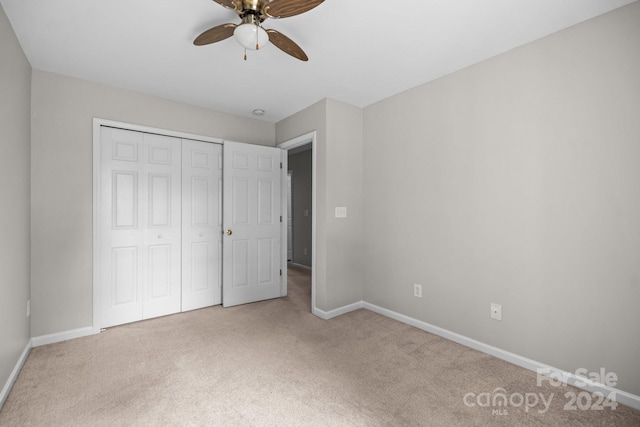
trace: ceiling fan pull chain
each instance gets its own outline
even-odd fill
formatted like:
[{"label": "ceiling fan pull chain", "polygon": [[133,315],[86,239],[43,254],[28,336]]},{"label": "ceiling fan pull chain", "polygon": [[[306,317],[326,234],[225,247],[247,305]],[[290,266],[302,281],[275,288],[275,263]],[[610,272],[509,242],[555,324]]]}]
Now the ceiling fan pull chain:
[{"label": "ceiling fan pull chain", "polygon": [[256,50],[259,50],[259,26],[256,22]]},{"label": "ceiling fan pull chain", "polygon": [[244,59],[246,62],[247,58],[247,51],[245,47],[244,52]]}]

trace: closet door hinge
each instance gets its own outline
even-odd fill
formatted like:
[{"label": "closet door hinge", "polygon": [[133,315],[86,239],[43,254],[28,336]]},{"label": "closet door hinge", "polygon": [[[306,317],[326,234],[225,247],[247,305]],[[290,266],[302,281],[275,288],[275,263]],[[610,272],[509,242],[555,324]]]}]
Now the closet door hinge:
[{"label": "closet door hinge", "polygon": [[282,269],[280,269],[280,276],[282,276]]},{"label": "closet door hinge", "polygon": [[280,221],[282,224],[283,220],[283,218],[281,215],[280,217]]},{"label": "closet door hinge", "polygon": [[280,169],[283,169],[283,164],[284,163],[280,162]]}]

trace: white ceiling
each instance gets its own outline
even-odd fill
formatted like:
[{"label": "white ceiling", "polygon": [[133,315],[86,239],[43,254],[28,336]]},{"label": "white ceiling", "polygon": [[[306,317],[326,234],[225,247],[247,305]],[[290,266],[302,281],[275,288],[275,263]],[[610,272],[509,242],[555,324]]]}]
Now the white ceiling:
[{"label": "white ceiling", "polygon": [[635,0],[418,0],[414,1],[380,0],[329,0],[305,14],[279,20],[269,19],[263,25],[286,34],[303,48],[310,58],[308,62],[300,62],[270,45],[257,52],[249,51],[247,62],[243,60],[243,48],[232,38],[211,45],[198,47],[192,44],[195,37],[208,28],[227,22],[240,22],[235,13],[211,0],[0,0],[33,68],[137,91],[247,117],[257,108],[266,110],[263,120],[276,122],[326,97],[362,107],[619,7]]}]

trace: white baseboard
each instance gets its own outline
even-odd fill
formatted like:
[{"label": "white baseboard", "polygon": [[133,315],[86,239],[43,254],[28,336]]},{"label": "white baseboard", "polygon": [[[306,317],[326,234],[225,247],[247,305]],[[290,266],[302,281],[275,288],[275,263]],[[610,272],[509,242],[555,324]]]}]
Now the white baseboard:
[{"label": "white baseboard", "polygon": [[548,373],[556,379],[561,378],[568,384],[592,393],[597,392],[602,393],[605,397],[615,392],[616,402],[636,409],[640,411],[640,396],[635,395],[618,389],[583,378],[570,373],[484,343],[436,326],[364,301],[361,301],[326,312],[316,308],[312,313],[325,320],[362,308],[366,309],[425,331],[506,361],[534,372],[542,371]]},{"label": "white baseboard", "polygon": [[92,335],[96,333],[93,327],[86,327],[73,330],[57,333],[36,337],[32,337],[32,346],[35,347],[64,341],[85,336]]},{"label": "white baseboard", "polygon": [[33,341],[29,340],[22,353],[14,368],[1,391],[0,396],[0,410],[1,410],[21,370],[25,363],[32,348],[32,342]]},{"label": "white baseboard", "polygon": [[364,302],[364,308],[390,318],[442,337],[452,341],[493,356],[533,371],[540,367],[547,367],[537,362],[484,343],[478,341],[450,331],[384,308]]},{"label": "white baseboard", "polygon": [[313,310],[313,314],[325,320],[328,320],[341,315],[360,309],[364,307],[364,301],[360,301],[355,303],[332,310],[328,311],[324,311],[314,307]]}]

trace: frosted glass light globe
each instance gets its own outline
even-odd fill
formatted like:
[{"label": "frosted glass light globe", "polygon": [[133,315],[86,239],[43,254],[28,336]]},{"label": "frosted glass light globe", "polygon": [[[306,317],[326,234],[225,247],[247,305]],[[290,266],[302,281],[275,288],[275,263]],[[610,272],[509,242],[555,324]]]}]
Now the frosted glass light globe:
[{"label": "frosted glass light globe", "polygon": [[256,50],[256,43],[261,48],[270,42],[267,32],[261,27],[251,23],[245,23],[236,27],[234,31],[234,36],[241,45],[247,49]]}]

